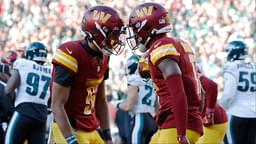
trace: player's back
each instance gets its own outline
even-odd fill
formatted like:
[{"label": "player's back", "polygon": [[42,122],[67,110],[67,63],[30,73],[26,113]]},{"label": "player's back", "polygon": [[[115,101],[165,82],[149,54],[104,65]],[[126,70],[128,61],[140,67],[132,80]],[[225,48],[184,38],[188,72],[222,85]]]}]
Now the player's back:
[{"label": "player's back", "polygon": [[33,61],[25,59],[19,59],[14,62],[13,68],[14,70],[18,70],[20,78],[20,84],[18,88],[17,89],[17,93],[15,101],[15,111],[19,112],[21,114],[38,120],[43,122],[46,121],[47,117],[47,105],[50,94],[49,86],[50,84],[51,74],[52,70],[50,66],[39,65],[39,64]]},{"label": "player's back", "polygon": [[128,79],[128,85],[138,86],[138,101],[133,111],[135,113],[149,113],[154,114],[155,112],[156,100],[156,96],[154,92],[152,80],[151,79],[147,79],[141,78],[139,74],[137,73],[134,74],[129,76]]},{"label": "player's back", "polygon": [[18,106],[19,104],[27,102],[32,103],[47,105],[48,100],[50,95],[49,88],[51,76],[51,72],[52,70],[50,66],[47,66],[41,65],[33,61],[24,59],[18,59],[14,64],[13,69],[17,69],[19,71],[20,77],[20,85],[18,88],[17,94],[15,102],[15,106]]},{"label": "player's back", "polygon": [[250,62],[246,62],[242,60],[238,60],[233,62],[228,62],[224,67],[224,74],[227,73],[231,74],[235,79],[237,86],[238,87],[234,88],[235,92],[236,90],[232,105],[229,110],[230,113],[237,116],[246,117],[256,117],[256,108],[255,110],[256,104],[256,63]]}]

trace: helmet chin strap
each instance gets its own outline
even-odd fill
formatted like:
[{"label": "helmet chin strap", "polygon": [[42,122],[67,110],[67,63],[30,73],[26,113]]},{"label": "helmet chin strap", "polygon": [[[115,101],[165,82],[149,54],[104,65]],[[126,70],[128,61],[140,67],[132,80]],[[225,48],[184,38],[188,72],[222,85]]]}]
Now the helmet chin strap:
[{"label": "helmet chin strap", "polygon": [[92,40],[92,43],[96,46],[99,51],[106,55],[110,56],[112,53],[111,51],[105,48],[101,48],[96,42],[95,40]]}]

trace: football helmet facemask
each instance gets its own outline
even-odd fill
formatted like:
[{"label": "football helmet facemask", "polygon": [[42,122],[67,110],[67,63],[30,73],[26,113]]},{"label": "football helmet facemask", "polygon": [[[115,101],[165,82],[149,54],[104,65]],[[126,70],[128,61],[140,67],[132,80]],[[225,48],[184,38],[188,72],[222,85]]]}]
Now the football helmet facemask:
[{"label": "football helmet facemask", "polygon": [[162,6],[159,4],[151,2],[147,2],[149,3],[144,3],[140,5],[139,5],[133,9],[131,14],[129,17],[129,24],[127,28],[126,27],[127,35],[128,35],[126,39],[129,46],[132,50],[134,50],[138,49],[143,52],[144,52],[148,49],[147,45],[151,39],[160,34],[168,33],[171,29],[170,20],[168,15],[168,11]]},{"label": "football helmet facemask", "polygon": [[87,38],[92,41],[92,42],[103,54],[108,55],[114,54],[115,55],[119,55],[122,51],[124,48],[125,44],[123,39],[125,34],[124,26],[123,22],[117,12],[117,11],[112,8],[111,7],[98,5],[90,8],[85,12],[82,21],[81,31],[83,35]]},{"label": "football helmet facemask", "polygon": [[25,53],[24,55],[26,59],[34,61],[38,63],[45,63],[46,61],[47,55],[47,51],[48,53],[46,46],[40,42],[34,42],[32,43],[26,48]]},{"label": "football helmet facemask", "polygon": [[245,43],[243,41],[235,40],[236,41],[232,41],[226,44],[225,46],[225,50],[227,53],[227,60],[230,61],[240,60],[244,60],[246,55],[247,55],[247,47]]}]

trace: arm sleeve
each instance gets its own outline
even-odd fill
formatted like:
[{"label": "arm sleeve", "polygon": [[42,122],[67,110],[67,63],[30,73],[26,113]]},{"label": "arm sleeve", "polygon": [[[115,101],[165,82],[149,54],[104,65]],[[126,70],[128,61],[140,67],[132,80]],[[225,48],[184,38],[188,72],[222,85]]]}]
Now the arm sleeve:
[{"label": "arm sleeve", "polygon": [[173,106],[173,111],[175,119],[177,131],[178,135],[185,135],[186,133],[187,123],[188,109],[187,98],[185,92],[183,83],[182,78],[180,75],[176,74],[168,76],[165,80],[166,84],[169,90],[170,95],[172,100]]},{"label": "arm sleeve", "polygon": [[234,97],[236,92],[236,91],[233,89],[237,87],[237,85],[235,77],[230,73],[224,73],[224,87],[223,94],[220,100],[220,104],[225,110],[229,110],[228,109],[232,103]]},{"label": "arm sleeve", "polygon": [[61,66],[59,64],[58,66],[57,64],[55,73],[55,77],[54,81],[59,84],[65,86],[71,86],[72,83],[74,79],[74,75],[68,70],[67,70]]},{"label": "arm sleeve", "polygon": [[218,87],[216,83],[208,78],[204,76],[201,76],[200,79],[202,85],[206,93],[206,108],[214,109],[214,108],[216,104],[218,92]]}]

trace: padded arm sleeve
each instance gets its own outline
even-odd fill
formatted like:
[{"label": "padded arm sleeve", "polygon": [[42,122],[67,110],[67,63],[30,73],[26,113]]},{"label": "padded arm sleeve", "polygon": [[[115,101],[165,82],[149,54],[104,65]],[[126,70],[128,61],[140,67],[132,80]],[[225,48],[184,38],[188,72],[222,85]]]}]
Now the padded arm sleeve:
[{"label": "padded arm sleeve", "polygon": [[168,76],[165,81],[168,87],[172,102],[173,106],[173,111],[175,119],[177,131],[178,135],[186,135],[187,120],[188,110],[187,98],[185,92],[183,83],[181,75],[177,74],[173,74]]}]

